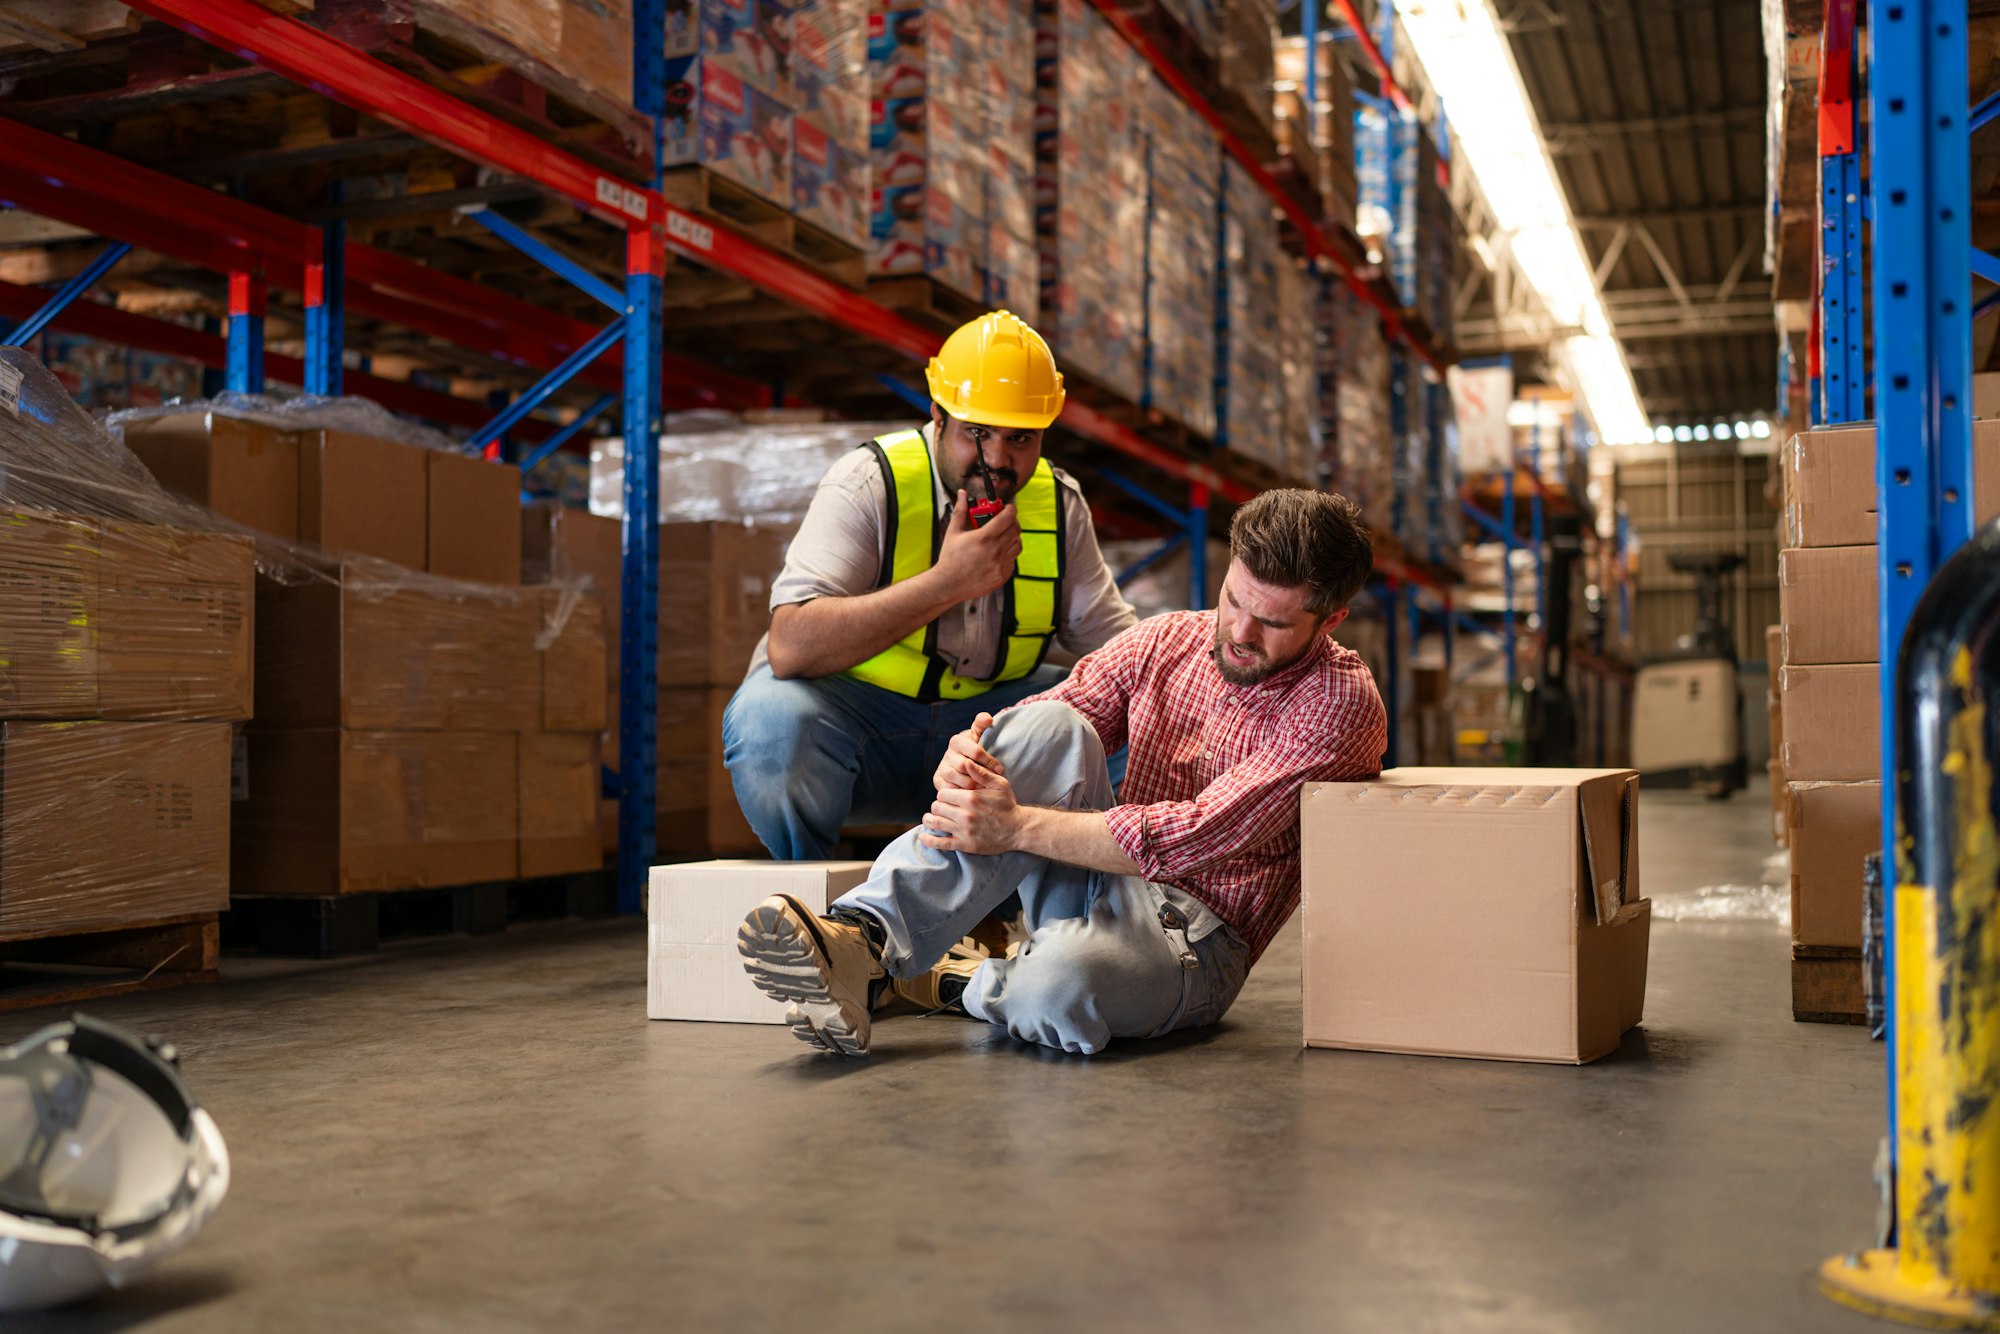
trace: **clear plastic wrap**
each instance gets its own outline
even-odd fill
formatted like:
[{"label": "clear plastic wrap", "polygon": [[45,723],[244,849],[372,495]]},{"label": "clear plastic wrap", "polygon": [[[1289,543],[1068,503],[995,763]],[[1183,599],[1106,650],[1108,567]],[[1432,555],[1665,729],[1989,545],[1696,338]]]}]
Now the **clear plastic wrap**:
[{"label": "clear plastic wrap", "polygon": [[211,399],[173,400],[157,406],[113,412],[105,418],[104,426],[116,439],[125,440],[128,426],[169,417],[195,415],[260,423],[280,431],[333,430],[430,449],[453,451],[459,447],[447,434],[400,417],[368,399],[352,396],[332,398],[306,395],[284,400],[261,394],[225,393]]},{"label": "clear plastic wrap", "polygon": [[[258,531],[164,487],[131,451],[79,409],[34,357],[0,349],[0,664],[0,935],[84,930],[222,907],[231,892],[308,893],[509,878],[518,873],[518,739],[560,729],[593,743],[603,722],[603,612],[580,584],[532,587],[461,581]],[[229,427],[202,465],[211,491],[247,486],[271,500],[290,474],[269,470],[271,427],[252,421],[263,436]],[[504,784],[507,798],[472,819],[464,792]],[[422,865],[384,858],[417,830]],[[372,860],[403,869],[355,877],[340,868]],[[594,807],[584,833],[597,866]],[[519,541],[519,522],[510,511],[504,537]],[[246,420],[203,413],[210,425]],[[411,820],[411,800],[431,813]]]},{"label": "clear plastic wrap", "polygon": [[[729,423],[722,429],[666,433],[660,441],[660,522],[726,522],[793,523],[802,518],[822,477],[839,457],[879,435],[910,429],[914,421],[751,424],[715,413],[709,420]],[[591,511],[601,515],[623,518],[623,438],[609,437],[594,441],[591,458]]]}]

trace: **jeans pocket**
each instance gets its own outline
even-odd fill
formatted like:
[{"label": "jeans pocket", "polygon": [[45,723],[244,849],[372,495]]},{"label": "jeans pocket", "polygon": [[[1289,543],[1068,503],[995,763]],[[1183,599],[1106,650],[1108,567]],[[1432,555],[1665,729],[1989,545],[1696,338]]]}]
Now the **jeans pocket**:
[{"label": "jeans pocket", "polygon": [[1194,946],[1201,967],[1186,971],[1184,983],[1188,993],[1181,1012],[1174,1024],[1175,1029],[1202,1027],[1219,1021],[1233,1004],[1247,977],[1247,948],[1234,931],[1224,924]]}]

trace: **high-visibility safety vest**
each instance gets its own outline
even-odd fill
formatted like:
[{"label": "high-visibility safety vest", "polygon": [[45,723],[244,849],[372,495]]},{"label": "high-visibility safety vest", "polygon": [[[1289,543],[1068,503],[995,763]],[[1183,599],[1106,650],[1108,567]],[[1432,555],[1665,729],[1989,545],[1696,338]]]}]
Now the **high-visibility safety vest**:
[{"label": "high-visibility safety vest", "polygon": [[[1006,591],[1000,647],[990,674],[982,678],[961,676],[938,654],[936,622],[920,628],[888,649],[846,671],[846,676],[923,701],[970,698],[1004,682],[1023,678],[1041,664],[1055,631],[1066,557],[1059,488],[1049,463],[1043,458],[1013,500],[1021,527],[1022,549]],[[930,450],[920,430],[883,436],[867,444],[881,467],[888,493],[884,566],[877,580],[878,589],[910,579],[933,567],[941,546],[945,527],[937,513]]]}]

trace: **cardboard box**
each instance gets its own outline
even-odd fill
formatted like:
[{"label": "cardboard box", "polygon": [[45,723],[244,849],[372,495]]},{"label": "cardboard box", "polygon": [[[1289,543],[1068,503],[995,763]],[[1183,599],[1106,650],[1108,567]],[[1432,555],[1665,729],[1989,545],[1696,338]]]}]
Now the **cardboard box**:
[{"label": "cardboard box", "polygon": [[425,570],[442,576],[496,585],[513,585],[519,582],[521,565],[520,472],[517,467],[437,450],[424,451],[428,466]]},{"label": "cardboard box", "polygon": [[784,1023],[785,1004],[763,994],[749,979],[737,950],[736,933],[747,914],[766,898],[781,893],[792,895],[817,914],[865,880],[871,865],[866,862],[782,862],[716,861],[659,866],[652,869],[649,896],[648,1018],[776,1024]]},{"label": "cardboard box", "polygon": [[97,713],[98,691],[97,651],[99,542],[96,528],[88,521],[0,507],[0,644],[0,718],[91,718]]},{"label": "cardboard box", "polygon": [[1780,759],[1791,782],[1877,782],[1881,778],[1879,672],[1876,664],[1785,666],[1778,673],[1784,723]]},{"label": "cardboard box", "polygon": [[521,508],[521,584],[570,583],[588,580],[588,587],[606,599],[614,615],[622,578],[622,524],[620,520],[544,500]]},{"label": "cardboard box", "polygon": [[867,155],[832,139],[823,129],[802,116],[794,124],[793,209],[800,216],[824,228],[836,238],[858,247],[868,244],[870,189]]},{"label": "cardboard box", "polygon": [[1881,784],[1869,783],[1793,783],[1788,785],[1787,832],[1790,850],[1793,941],[1798,945],[1861,948],[1863,929],[1863,858],[1881,850]]},{"label": "cardboard box", "polygon": [[428,480],[427,449],[338,431],[321,430],[301,433],[299,458],[298,537],[332,552],[374,556],[416,571],[425,568]]},{"label": "cardboard box", "polygon": [[1877,547],[1869,546],[1789,548],[1780,552],[1779,569],[1782,645],[1780,663],[1791,665],[1878,662],[1879,658],[1877,615]]},{"label": "cardboard box", "polygon": [[540,595],[541,629],[536,643],[545,645],[539,652],[542,686],[540,727],[550,731],[600,733],[607,727],[606,657],[607,649],[601,598],[595,594],[572,588],[545,588]]},{"label": "cardboard box", "polygon": [[601,770],[599,739],[595,733],[528,732],[519,737],[519,874],[523,879],[599,870],[604,864],[600,830]]},{"label": "cardboard box", "polygon": [[1304,1033],[1307,1046],[1583,1064],[1609,1053],[1642,1017],[1651,910],[1640,889],[1636,812],[1638,777],[1631,770],[1405,768],[1388,770],[1375,781],[1307,784],[1301,799]]},{"label": "cardboard box", "polygon": [[788,102],[744,80],[739,71],[706,56],[687,56],[667,60],[667,110],[663,128],[665,165],[700,163],[786,209],[792,208],[793,125],[795,112]]},{"label": "cardboard box", "polygon": [[228,905],[231,727],[220,723],[9,723],[0,726],[0,936],[102,928],[225,909]]},{"label": "cardboard box", "polygon": [[412,586],[349,564],[338,578],[283,585],[261,578],[257,584],[255,717],[260,726],[296,728],[341,727],[368,730],[526,731],[536,728],[542,715],[542,682],[535,642],[541,624],[540,593],[501,589],[450,597],[433,588]]},{"label": "cardboard box", "polygon": [[503,733],[403,732],[313,729],[294,731],[248,731],[241,783],[247,796],[237,808],[231,860],[237,893],[326,895],[510,880],[518,874],[518,739]]},{"label": "cardboard box", "polygon": [[794,528],[713,522],[663,525],[661,529],[659,682],[660,686],[725,685],[733,687],[742,682],[757,643],[769,628],[771,587],[783,565],[784,552]]},{"label": "cardboard box", "polygon": [[2000,418],[2000,373],[1975,373],[1972,378],[1973,407],[1975,418]]},{"label": "cardboard box", "polygon": [[[1872,423],[1822,428],[1798,433],[1783,450],[1786,510],[1783,540],[1787,547],[1858,546],[1877,541],[1877,480],[1875,470],[1875,435]],[[1974,422],[1974,500],[1977,522],[1982,525],[2000,516],[2000,421]]]},{"label": "cardboard box", "polygon": [[207,413],[183,413],[131,423],[124,428],[124,442],[165,488],[205,506],[220,516],[272,536],[287,539],[298,538],[300,459],[298,435],[252,422]]},{"label": "cardboard box", "polygon": [[1858,950],[1795,946],[1791,968],[1793,1013],[1796,1021],[1858,1025],[1866,1022],[1866,998],[1863,963]]},{"label": "cardboard box", "polygon": [[666,688],[658,691],[656,740],[657,760],[656,807],[659,822],[658,845],[663,852],[759,857],[767,853],[743,816],[724,762],[721,737],[724,712],[734,691],[727,688]]},{"label": "cardboard box", "polygon": [[1767,779],[1771,792],[1771,824],[1773,843],[1781,849],[1789,846],[1789,801],[1782,763],[1775,759],[1767,763]]},{"label": "cardboard box", "polygon": [[254,544],[250,538],[101,520],[97,636],[98,716],[111,720],[242,720],[251,717],[253,697]]}]

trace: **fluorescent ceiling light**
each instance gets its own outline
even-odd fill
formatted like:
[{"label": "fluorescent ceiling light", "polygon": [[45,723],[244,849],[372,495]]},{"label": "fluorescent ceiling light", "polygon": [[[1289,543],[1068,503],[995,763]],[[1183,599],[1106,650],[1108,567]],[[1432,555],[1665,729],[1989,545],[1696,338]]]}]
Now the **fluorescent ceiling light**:
[{"label": "fluorescent ceiling light", "polygon": [[1770,437],[1772,428],[1768,420],[1759,419],[1751,424],[1751,431],[1754,438],[1763,439]]},{"label": "fluorescent ceiling light", "polygon": [[1561,325],[1582,330],[1556,348],[1600,437],[1610,444],[1638,444],[1654,437],[1620,345],[1612,335],[1593,273],[1569,212],[1510,49],[1487,0],[1396,0],[1397,10],[1434,87],[1443,90],[1455,151],[1477,176],[1498,229],[1511,235],[1510,250],[1553,318]]},{"label": "fluorescent ceiling light", "polygon": [[1674,438],[1673,428],[1666,425],[1660,425],[1655,428],[1653,438],[1656,443],[1666,444],[1672,442]]}]

